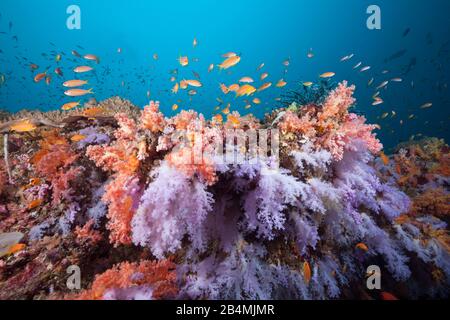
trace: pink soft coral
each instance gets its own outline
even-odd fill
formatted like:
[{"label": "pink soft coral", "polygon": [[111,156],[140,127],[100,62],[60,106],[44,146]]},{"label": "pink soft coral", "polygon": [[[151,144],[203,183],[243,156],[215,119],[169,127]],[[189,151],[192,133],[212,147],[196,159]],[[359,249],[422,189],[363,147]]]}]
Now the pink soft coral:
[{"label": "pink soft coral", "polygon": [[[217,178],[213,161],[207,158],[203,155],[201,150],[198,155],[193,148],[181,148],[180,150],[174,151],[168,155],[166,159],[170,165],[176,168],[184,173],[191,178],[197,175],[205,181],[209,185],[213,185],[217,180]],[[195,159],[198,157],[200,159]]]},{"label": "pink soft coral", "polygon": [[318,119],[320,123],[324,123],[326,121],[330,119],[340,118],[347,113],[348,109],[354,104],[355,100],[353,96],[355,90],[355,86],[348,86],[346,81],[341,82],[337,88],[330,93],[326,99],[322,107],[322,111],[318,113]]},{"label": "pink soft coral", "polygon": [[141,121],[142,127],[149,130],[154,133],[162,132],[166,126],[166,122],[163,114],[159,110],[159,102],[151,101],[149,106],[144,107],[144,111],[142,112]]}]

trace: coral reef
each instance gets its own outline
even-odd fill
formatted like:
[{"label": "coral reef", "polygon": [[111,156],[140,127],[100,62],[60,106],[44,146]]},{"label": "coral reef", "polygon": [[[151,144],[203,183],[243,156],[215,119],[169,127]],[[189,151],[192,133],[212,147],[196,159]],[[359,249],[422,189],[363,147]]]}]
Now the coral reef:
[{"label": "coral reef", "polygon": [[[0,233],[19,232],[24,234],[23,244],[0,259],[0,299],[334,299],[338,298],[379,299],[380,292],[369,291],[366,286],[366,268],[378,264],[383,276],[383,290],[399,298],[447,297],[450,280],[450,242],[448,236],[449,198],[449,149],[442,140],[430,139],[420,143],[402,146],[390,157],[380,153],[383,147],[374,132],[379,127],[367,123],[365,118],[352,112],[354,87],[344,82],[333,89],[324,87],[322,97],[289,96],[293,104],[286,109],[278,109],[261,121],[235,112],[208,120],[194,111],[183,111],[169,119],[159,111],[159,103],[152,102],[141,110],[117,97],[100,103],[92,102],[84,108],[63,114],[19,114],[4,120],[3,129],[10,135],[8,146],[13,181],[8,180],[5,163],[0,161]],[[77,265],[82,271],[82,292],[72,292],[66,285],[67,267]],[[14,121],[25,118],[50,120],[54,127],[42,121],[25,132],[11,131]]]}]

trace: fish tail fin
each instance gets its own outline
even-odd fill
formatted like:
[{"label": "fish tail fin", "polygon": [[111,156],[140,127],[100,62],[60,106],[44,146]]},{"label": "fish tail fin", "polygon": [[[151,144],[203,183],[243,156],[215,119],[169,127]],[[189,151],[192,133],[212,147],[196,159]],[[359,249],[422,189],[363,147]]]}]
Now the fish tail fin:
[{"label": "fish tail fin", "polygon": [[93,94],[95,94],[93,90],[93,88],[90,88],[88,91],[88,93]]}]

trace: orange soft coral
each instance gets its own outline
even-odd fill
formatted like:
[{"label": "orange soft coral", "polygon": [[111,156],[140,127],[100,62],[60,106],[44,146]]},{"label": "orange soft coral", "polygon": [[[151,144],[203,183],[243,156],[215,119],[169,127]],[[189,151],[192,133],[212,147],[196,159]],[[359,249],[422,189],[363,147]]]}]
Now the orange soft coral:
[{"label": "orange soft coral", "polygon": [[116,245],[122,244],[129,245],[132,243],[131,232],[131,221],[138,205],[140,188],[139,185],[139,180],[137,177],[126,174],[118,174],[114,180],[107,185],[105,193],[102,200],[109,205],[107,216],[109,220],[107,226],[110,231],[110,242]]},{"label": "orange soft coral", "polygon": [[125,262],[115,266],[111,269],[96,277],[92,285],[91,289],[84,291],[76,296],[67,298],[81,300],[100,300],[104,299],[106,293],[111,290],[126,289],[141,287],[148,287],[152,288],[152,299],[167,299],[175,297],[178,292],[176,283],[175,264],[167,260],[164,260],[159,262],[145,261],[138,263],[133,263]]},{"label": "orange soft coral", "polygon": [[154,133],[162,132],[166,126],[166,122],[163,114],[159,110],[159,102],[151,101],[149,106],[144,107],[141,118],[141,123],[142,127],[149,130]]},{"label": "orange soft coral", "polygon": [[86,223],[84,227],[81,227],[77,226],[74,232],[77,238],[78,243],[79,242],[86,241],[92,242],[90,243],[95,244],[102,240],[102,236],[101,233],[93,229],[95,222],[92,218],[91,220],[90,220]]},{"label": "orange soft coral", "polygon": [[442,218],[447,218],[450,214],[450,195],[445,190],[441,188],[435,189],[430,189],[426,191],[422,194],[414,198],[411,213],[415,215],[426,214],[430,214]]}]

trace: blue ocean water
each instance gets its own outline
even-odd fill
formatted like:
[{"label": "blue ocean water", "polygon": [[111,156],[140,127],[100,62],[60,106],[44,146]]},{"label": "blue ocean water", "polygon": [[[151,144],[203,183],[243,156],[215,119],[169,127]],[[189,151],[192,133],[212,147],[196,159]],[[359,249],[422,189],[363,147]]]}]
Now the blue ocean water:
[{"label": "blue ocean water", "polygon": [[[216,98],[221,96],[219,83],[233,84],[245,75],[258,79],[262,72],[270,73],[267,80],[275,83],[282,78],[289,84],[284,88],[272,88],[258,95],[263,103],[246,110],[243,99],[227,98],[232,110],[238,110],[243,114],[251,112],[259,116],[277,106],[275,99],[288,90],[297,90],[304,81],[317,82],[324,71],[337,73],[332,82],[347,80],[357,86],[358,112],[365,114],[370,122],[380,124],[379,136],[388,148],[415,135],[418,139],[422,135],[450,138],[447,126],[450,114],[449,108],[450,10],[449,0],[379,0],[375,1],[355,0],[340,1],[332,0],[307,1],[303,0],[228,0],[160,1],[154,0],[1,0],[0,6],[0,74],[5,76],[0,88],[0,108],[13,112],[23,109],[55,110],[72,100],[64,96],[63,81],[81,77],[71,71],[80,63],[95,66],[95,72],[82,76],[94,90],[94,97],[99,101],[114,96],[122,96],[140,107],[148,103],[148,90],[152,99],[161,101],[162,109],[168,116],[174,113],[171,108],[174,103],[180,104],[180,109],[195,109],[210,117],[218,103]],[[192,71],[199,73],[203,86],[192,99],[184,92],[174,95],[169,92],[172,87],[170,70],[179,70],[178,80],[194,78]],[[206,72],[211,63],[218,64],[223,61],[222,54],[231,51],[239,53],[243,59],[239,65],[227,71]],[[69,5],[78,5],[81,10],[81,30],[69,30],[66,25],[67,16],[66,10]],[[369,30],[366,25],[368,5],[377,4],[381,10],[381,30]],[[384,81],[397,77],[404,79],[402,83],[390,83],[380,94],[385,102],[377,106],[372,106],[376,86]],[[98,65],[84,61],[71,55],[73,49],[83,55],[90,53],[99,56],[101,60]],[[44,82],[34,83],[33,76],[48,69],[53,78],[49,86]],[[190,57],[191,63],[184,69],[177,61],[180,55]],[[372,68],[363,74],[352,67],[359,62]],[[52,70],[61,67],[64,77],[58,77]],[[340,62],[341,57],[354,54],[350,61]],[[29,70],[32,62],[40,68],[33,73]],[[433,102],[432,108],[421,109],[422,104]],[[291,63],[287,68],[282,64],[288,57]],[[261,63],[266,63],[262,71],[255,71]],[[62,54],[60,63],[54,60],[57,54]],[[195,37],[199,43],[195,49],[192,43]],[[373,77],[375,82],[368,88],[368,81]],[[310,50],[314,55],[313,59],[306,56]]]}]

